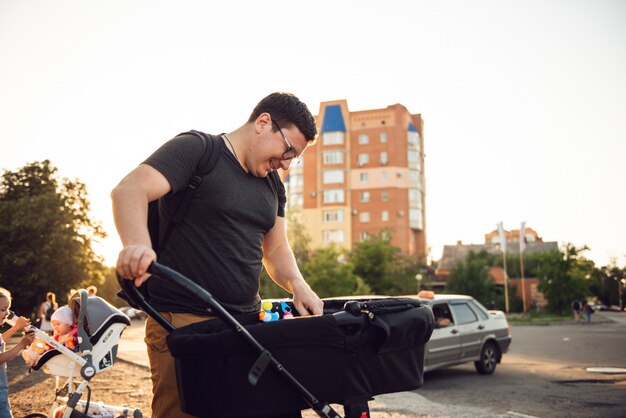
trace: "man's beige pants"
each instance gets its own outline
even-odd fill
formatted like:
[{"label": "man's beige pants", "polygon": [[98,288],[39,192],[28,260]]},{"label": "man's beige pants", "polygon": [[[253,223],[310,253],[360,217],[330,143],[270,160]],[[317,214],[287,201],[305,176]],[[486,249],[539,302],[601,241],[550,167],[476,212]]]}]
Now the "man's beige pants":
[{"label": "man's beige pants", "polygon": [[[152,412],[152,418],[192,418],[194,417],[181,411],[175,369],[175,363],[166,343],[166,337],[170,334],[153,319],[149,317],[146,322],[145,340],[149,359],[153,389]],[[169,321],[177,328],[193,323],[204,321],[211,318],[185,313],[175,313],[161,312],[162,316]]]}]

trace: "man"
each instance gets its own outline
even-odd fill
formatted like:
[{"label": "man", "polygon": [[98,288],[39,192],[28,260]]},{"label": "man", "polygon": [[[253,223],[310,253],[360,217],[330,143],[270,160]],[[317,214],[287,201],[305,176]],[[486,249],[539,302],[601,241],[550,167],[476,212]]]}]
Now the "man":
[{"label": "man", "polygon": [[[262,263],[276,283],[293,294],[294,305],[301,315],[322,314],[323,303],[303,279],[286,237],[284,210],[286,200],[284,188],[276,171],[280,168],[284,170],[303,153],[309,143],[315,139],[317,131],[313,117],[304,103],[292,94],[274,93],[260,101],[245,124],[229,134],[222,134],[213,151],[221,153],[214,169],[204,178],[196,192],[184,221],[176,226],[159,256],[159,261],[190,278],[213,294],[225,308],[234,313],[260,311],[259,284],[258,278]],[[151,246],[147,225],[147,208],[149,202],[160,198],[161,223],[167,222],[178,202],[178,192],[186,188],[204,152],[203,142],[193,135],[182,135],[169,141],[125,177],[112,192],[114,220],[123,245],[116,267],[122,277],[133,280],[138,287],[148,279],[147,268],[157,257]],[[149,318],[146,324],[146,340],[151,368],[153,387],[152,418],[190,417],[180,411],[173,360],[165,343],[166,333],[156,322]],[[149,283],[150,303],[177,327],[207,319],[208,312],[182,291],[159,282]]]},{"label": "man", "polygon": [[577,322],[581,321],[580,320],[580,315],[582,307],[582,303],[577,299],[575,299],[571,304],[572,309],[574,313],[574,320]]}]

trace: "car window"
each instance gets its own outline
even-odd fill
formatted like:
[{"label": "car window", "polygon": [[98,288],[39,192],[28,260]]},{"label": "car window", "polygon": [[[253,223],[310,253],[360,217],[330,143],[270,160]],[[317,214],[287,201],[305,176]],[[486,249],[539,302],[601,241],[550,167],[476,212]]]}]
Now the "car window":
[{"label": "car window", "polygon": [[451,307],[457,320],[457,325],[469,323],[478,321],[478,317],[476,315],[468,305],[466,302],[454,302],[456,303],[451,303]]},{"label": "car window", "polygon": [[453,324],[453,318],[449,307],[447,303],[444,302],[440,303],[436,303],[431,306],[436,323],[438,328],[442,328]]},{"label": "car window", "polygon": [[485,320],[489,319],[489,315],[485,309],[481,304],[473,300],[470,300],[469,303],[474,312],[476,312],[480,318],[480,319]]}]

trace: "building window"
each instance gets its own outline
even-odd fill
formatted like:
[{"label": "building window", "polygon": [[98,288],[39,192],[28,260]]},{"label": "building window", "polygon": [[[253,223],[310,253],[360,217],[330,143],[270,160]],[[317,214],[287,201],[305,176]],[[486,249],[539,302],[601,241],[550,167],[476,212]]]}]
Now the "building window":
[{"label": "building window", "polygon": [[340,131],[337,131],[333,132],[327,132],[323,133],[322,137],[322,141],[323,145],[340,145],[344,143],[344,133]]},{"label": "building window", "polygon": [[419,229],[423,229],[423,222],[422,213],[420,209],[412,208],[410,208],[409,213],[409,218],[411,226],[411,227],[415,227]]},{"label": "building window", "polygon": [[323,193],[323,202],[326,203],[343,203],[344,201],[344,190],[338,189],[332,189],[330,190],[325,190]]},{"label": "building window", "polygon": [[410,132],[412,131],[408,132],[408,143],[419,150],[420,148],[420,137],[418,132]]},{"label": "building window", "polygon": [[344,242],[344,231],[340,229],[335,229],[333,230],[327,230],[323,231],[323,241],[326,243],[332,243],[330,242],[339,243]]},{"label": "building window", "polygon": [[387,143],[387,141],[388,137],[386,132],[381,132],[380,135],[380,142],[383,143]]},{"label": "building window", "polygon": [[368,212],[360,212],[359,215],[359,221],[363,223],[366,223],[370,221],[370,213]]},{"label": "building window", "polygon": [[358,141],[360,145],[370,144],[369,143],[369,135],[365,134],[360,134],[358,138]]},{"label": "building window", "polygon": [[385,222],[389,221],[389,212],[387,211],[382,211],[381,214],[381,219],[384,223]]},{"label": "building window", "polygon": [[380,177],[381,181],[387,181],[388,177],[388,175],[387,171],[381,171],[380,173]]},{"label": "building window", "polygon": [[362,242],[367,240],[370,236],[369,232],[364,231],[359,233],[359,241],[361,241]]},{"label": "building window", "polygon": [[344,161],[344,155],[343,151],[337,150],[335,151],[324,151],[323,154],[323,162],[325,165],[338,164],[342,164]]},{"label": "building window", "polygon": [[344,171],[342,170],[329,170],[323,172],[323,183],[326,184],[340,183],[344,183]]},{"label": "building window", "polygon": [[289,203],[291,206],[295,206],[302,207],[303,205],[303,197],[302,193],[291,193],[289,199]]},{"label": "building window", "polygon": [[421,191],[415,188],[410,188],[409,191],[409,201],[411,202],[411,206],[419,208],[423,207],[422,206],[422,201],[423,195]]},{"label": "building window", "polygon": [[388,153],[386,152],[381,152],[380,155],[380,164],[382,165],[386,165],[388,162]]},{"label": "building window", "polygon": [[367,153],[361,153],[359,154],[358,155],[358,165],[361,166],[362,166],[368,163],[369,161],[369,154]]},{"label": "building window", "polygon": [[359,201],[362,202],[369,202],[370,200],[370,192],[360,192],[359,197]]},{"label": "building window", "polygon": [[419,185],[420,188],[421,186],[421,175],[419,171],[415,170],[410,170],[409,173],[409,178],[410,182]]},{"label": "building window", "polygon": [[338,223],[342,223],[343,221],[343,210],[332,210],[328,211],[323,211],[323,222],[326,223],[331,223],[335,222]]},{"label": "building window", "polygon": [[303,176],[300,174],[296,174],[292,175],[289,175],[289,185],[293,187],[298,187],[303,185]]},{"label": "building window", "polygon": [[388,192],[384,191],[382,192],[381,193],[381,200],[384,201],[388,201]]},{"label": "building window", "polygon": [[359,174],[359,178],[361,182],[367,182],[369,177],[367,172],[363,173],[361,173]]},{"label": "building window", "polygon": [[408,160],[410,163],[413,162],[418,162],[419,160],[419,152],[415,150],[408,150]]}]

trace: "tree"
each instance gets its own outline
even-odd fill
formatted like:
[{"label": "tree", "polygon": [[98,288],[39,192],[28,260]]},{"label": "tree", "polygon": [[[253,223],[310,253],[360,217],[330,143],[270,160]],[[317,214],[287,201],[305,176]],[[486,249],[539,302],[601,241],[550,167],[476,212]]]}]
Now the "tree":
[{"label": "tree", "polygon": [[458,293],[472,296],[484,305],[488,306],[496,299],[495,284],[489,275],[489,270],[494,264],[494,256],[484,250],[478,253],[471,251],[465,261],[457,263],[452,270],[450,275],[446,283],[446,293]]},{"label": "tree", "polygon": [[259,294],[262,299],[279,298],[288,298],[292,295],[275,283],[263,267],[259,276],[260,284]]},{"label": "tree", "polygon": [[375,294],[392,295],[416,293],[415,275],[419,270],[418,265],[410,257],[404,256],[399,248],[391,245],[391,234],[389,230],[383,230],[377,234],[373,235],[355,245],[350,255],[350,260],[354,265],[354,272],[363,279]]},{"label": "tree", "polygon": [[588,260],[581,257],[581,253],[588,249],[585,247],[581,248],[577,248],[570,244],[567,244],[563,252],[557,251],[540,254],[540,263],[537,271],[540,282],[538,288],[545,295],[548,302],[547,310],[555,313],[564,314],[570,310],[571,301],[575,299],[583,299],[587,297],[589,290],[589,284],[586,278],[591,272],[593,268],[593,263]]},{"label": "tree", "polygon": [[92,243],[106,236],[101,225],[90,217],[90,204],[85,185],[78,181],[57,176],[57,169],[47,160],[31,163],[15,171],[5,171],[0,181],[0,283],[14,293],[13,307],[21,312],[30,312],[33,306],[41,302],[47,291],[55,291],[62,303],[67,290],[86,284],[98,284],[104,281],[104,270],[101,257],[92,250]]},{"label": "tree", "polygon": [[346,260],[346,254],[345,250],[339,250],[334,245],[322,248],[316,249],[313,253],[310,261],[304,266],[303,273],[307,279],[307,281],[320,297],[350,296],[359,294],[362,295],[370,293],[370,288],[365,283],[363,279],[354,273],[354,267],[351,262]]},{"label": "tree", "polygon": [[293,209],[287,212],[287,230],[288,240],[300,269],[301,267],[310,260],[310,248],[311,238],[306,228],[301,220],[301,211],[298,209]]}]

